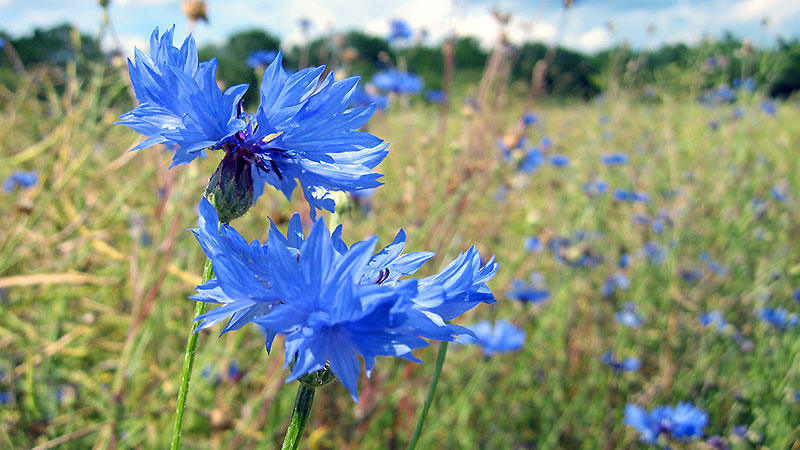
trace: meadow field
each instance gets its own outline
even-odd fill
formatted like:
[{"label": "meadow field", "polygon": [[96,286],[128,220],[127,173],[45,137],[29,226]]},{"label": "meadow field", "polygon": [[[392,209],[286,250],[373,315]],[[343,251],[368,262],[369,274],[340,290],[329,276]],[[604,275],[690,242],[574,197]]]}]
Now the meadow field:
[{"label": "meadow field", "polygon": [[[800,448],[800,333],[795,326],[800,305],[800,272],[797,188],[800,184],[800,108],[795,100],[765,100],[762,91],[741,89],[719,101],[696,85],[683,93],[654,84],[646,90],[612,89],[590,101],[541,99],[529,104],[526,84],[512,83],[481,110],[464,99],[475,94],[476,85],[457,85],[447,111],[419,97],[394,101],[369,121],[367,130],[391,143],[389,155],[378,168],[385,184],[370,197],[353,199],[339,217],[347,243],[378,235],[382,247],[402,228],[408,234],[408,251],[431,250],[438,255],[421,270],[430,275],[474,243],[485,257],[495,254],[500,267],[490,286],[499,302],[476,307],[456,322],[468,326],[482,320],[507,320],[527,333],[521,350],[486,357],[478,346],[451,344],[419,448],[553,449],[640,448],[640,435],[623,421],[628,403],[647,408],[689,402],[709,414],[703,437],[673,448]],[[91,64],[81,68],[32,70],[0,90],[0,179],[21,168],[39,173],[34,186],[0,191],[0,448],[167,448],[187,336],[204,257],[189,229],[197,226],[197,206],[220,155],[168,170],[172,152],[162,147],[129,153],[142,137],[114,121],[134,105],[125,76],[109,65]],[[254,326],[220,336],[217,327],[201,332],[183,432],[183,448],[275,448],[282,440],[295,395],[294,385],[287,385],[281,350],[267,357],[262,334]],[[408,443],[431,381],[437,345],[414,352],[425,364],[380,357],[371,378],[360,378],[358,404],[339,383],[319,389],[302,447],[313,449],[403,449]],[[308,222],[308,206],[296,192],[291,204],[269,189],[246,216],[232,223],[247,239],[266,239],[270,217],[282,231],[295,210]]]}]

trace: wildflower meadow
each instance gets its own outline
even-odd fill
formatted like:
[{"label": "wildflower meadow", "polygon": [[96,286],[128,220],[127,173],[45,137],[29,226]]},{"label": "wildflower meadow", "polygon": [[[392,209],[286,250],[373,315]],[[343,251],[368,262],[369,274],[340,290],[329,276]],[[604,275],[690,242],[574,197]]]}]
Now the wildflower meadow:
[{"label": "wildflower meadow", "polygon": [[[365,27],[325,25],[301,7],[291,25],[264,25],[228,37],[214,29],[225,25],[225,4],[197,0],[139,5],[90,2],[98,23],[77,23],[23,33],[0,21],[0,448],[186,449],[595,449],[599,448],[800,449],[800,199],[800,40],[774,31],[782,22],[756,19],[751,28],[674,43],[656,27],[659,6],[641,6],[655,24],[636,22],[637,33],[605,16],[597,27],[609,39],[605,46],[576,51],[575,28],[599,21],[591,1],[543,2],[531,27],[555,31],[519,38],[528,6],[516,1],[493,6],[453,1],[439,34],[395,13],[374,16]],[[480,42],[469,10],[482,13],[498,35]],[[138,7],[166,14],[145,14],[147,26],[128,32]],[[763,1],[736,0],[733,11],[750,11]],[[792,20],[800,20],[798,8],[772,1]]]}]

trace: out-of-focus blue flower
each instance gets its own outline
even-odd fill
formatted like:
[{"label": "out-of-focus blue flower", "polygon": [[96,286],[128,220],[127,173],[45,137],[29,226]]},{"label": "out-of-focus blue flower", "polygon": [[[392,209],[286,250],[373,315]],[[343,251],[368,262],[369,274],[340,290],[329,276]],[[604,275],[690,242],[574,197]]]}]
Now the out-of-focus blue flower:
[{"label": "out-of-focus blue flower", "polygon": [[528,126],[532,125],[538,122],[539,119],[537,115],[529,111],[524,113],[522,117],[522,121],[523,125]]},{"label": "out-of-focus blue flower", "polygon": [[250,53],[246,61],[248,66],[255,68],[264,68],[270,64],[277,56],[278,52],[274,50],[257,50]]},{"label": "out-of-focus blue flower", "polygon": [[602,195],[606,193],[608,189],[608,183],[604,181],[600,180],[595,180],[587,182],[583,186],[583,190],[586,195],[590,197],[594,197]]},{"label": "out-of-focus blue flower", "polygon": [[781,183],[771,188],[770,192],[773,199],[778,202],[784,202],[788,201],[790,195],[788,185],[784,183]]},{"label": "out-of-focus blue flower", "polygon": [[438,90],[430,89],[425,92],[425,97],[428,102],[435,103],[443,103],[446,101],[447,97],[443,90]]},{"label": "out-of-focus blue flower", "polygon": [[539,149],[535,148],[529,148],[526,153],[525,156],[519,164],[519,170],[526,173],[532,173],[536,171],[536,169],[545,163],[545,156]]},{"label": "out-of-focus blue flower", "polygon": [[756,83],[753,77],[748,77],[744,80],[738,77],[733,79],[733,87],[737,89],[743,89],[749,92],[754,92],[756,85]]},{"label": "out-of-focus blue flower", "polygon": [[569,159],[567,156],[563,155],[554,155],[550,157],[550,163],[555,167],[564,167],[569,165]]},{"label": "out-of-focus blue flower", "polygon": [[602,291],[603,296],[607,297],[611,295],[616,291],[626,290],[630,288],[630,282],[627,276],[623,272],[619,271],[613,275],[607,278],[603,286]]},{"label": "out-of-focus blue flower", "polygon": [[498,320],[493,326],[487,321],[482,321],[470,327],[469,328],[475,336],[464,335],[459,340],[465,344],[478,344],[483,350],[484,354],[487,358],[497,353],[513,352],[521,349],[525,341],[525,332],[506,321],[502,320]]},{"label": "out-of-focus blue flower", "polygon": [[388,105],[388,96],[379,93],[375,87],[371,85],[367,85],[366,89],[359,86],[357,86],[356,90],[352,97],[351,106],[358,107],[365,107],[374,104],[376,110],[384,110]]},{"label": "out-of-focus blue flower", "polygon": [[400,95],[407,94],[417,94],[421,92],[423,88],[423,79],[417,75],[402,71],[392,68],[387,71],[381,72],[377,74],[373,77],[372,82],[379,89],[395,93]]},{"label": "out-of-focus blue flower", "polygon": [[712,273],[720,277],[726,277],[728,273],[727,267],[720,262],[712,259],[709,253],[703,252],[700,256],[701,261],[707,264],[707,269]]},{"label": "out-of-focus blue flower", "polygon": [[394,19],[390,21],[390,30],[389,34],[387,38],[389,42],[393,42],[399,40],[406,40],[410,39],[413,35],[413,31],[409,24],[405,21],[401,19]]},{"label": "out-of-focus blue flower", "polygon": [[628,154],[619,152],[621,153],[605,154],[601,155],[601,159],[604,164],[609,166],[616,165],[621,165],[626,164],[629,160]]},{"label": "out-of-focus blue flower", "polygon": [[376,189],[366,189],[364,190],[355,191],[351,193],[351,198],[354,204],[360,208],[363,215],[366,216],[371,212],[372,208],[372,201],[376,191]]},{"label": "out-of-focus blue flower", "polygon": [[728,323],[724,318],[721,312],[717,310],[713,310],[707,313],[702,314],[698,317],[700,322],[704,327],[715,326],[717,331],[723,331],[729,327]]},{"label": "out-of-focus blue flower", "polygon": [[405,234],[401,231],[390,245],[373,255],[377,237],[356,243],[349,247],[341,240],[341,226],[329,235],[323,219],[317,220],[308,236],[304,237],[299,215],[292,216],[285,237],[273,224],[266,245],[255,241],[248,243],[231,226],[220,224],[216,211],[205,198],[200,203],[199,228],[192,230],[212,263],[215,277],[196,288],[198,292],[192,299],[221,305],[195,319],[201,322],[198,331],[229,319],[222,333],[240,328],[250,321],[260,325],[265,332],[268,351],[276,334],[285,334],[286,366],[298,357],[289,381],[320,369],[330,362],[330,367],[355,398],[360,366],[358,355],[362,356],[369,374],[376,356],[396,356],[415,360],[410,350],[427,344],[420,337],[449,341],[469,331],[462,327],[446,323],[480,303],[491,303],[496,300],[486,284],[495,275],[497,266],[493,259],[484,264],[477,249],[473,247],[462,253],[439,273],[422,279],[404,278],[414,274],[434,253],[426,252],[404,254]]},{"label": "out-of-focus blue flower", "polygon": [[8,391],[0,390],[0,404],[9,404],[13,402],[14,400],[14,394]]},{"label": "out-of-focus blue flower", "polygon": [[535,284],[530,284],[526,283],[521,280],[514,280],[512,283],[512,289],[506,293],[508,298],[525,303],[531,303],[536,304],[548,299],[550,295],[549,291]]},{"label": "out-of-focus blue flower", "polygon": [[774,116],[775,115],[777,111],[777,107],[775,103],[767,100],[761,102],[760,107],[762,111],[766,114],[770,116]]},{"label": "out-of-focus blue flower", "polygon": [[620,269],[624,269],[629,267],[631,262],[631,254],[626,252],[621,254],[619,259],[619,263],[618,265]]},{"label": "out-of-focus blue flower", "polygon": [[625,202],[634,202],[645,203],[649,202],[649,197],[648,193],[631,191],[620,189],[615,189],[614,194],[614,199],[618,201]]},{"label": "out-of-focus blue flower", "polygon": [[651,262],[655,264],[661,264],[665,260],[666,256],[665,252],[661,246],[658,243],[650,241],[643,247],[642,251]]},{"label": "out-of-focus blue flower", "polygon": [[789,312],[788,310],[782,307],[776,308],[763,308],[760,313],[760,319],[776,327],[781,330],[794,327],[798,324],[798,314]]},{"label": "out-of-focus blue flower", "polygon": [[228,371],[227,375],[230,380],[237,382],[241,380],[247,372],[241,370],[237,361],[231,361],[228,367]]},{"label": "out-of-focus blue flower", "polygon": [[798,288],[794,290],[793,295],[793,299],[798,302],[800,302],[800,288]]},{"label": "out-of-focus blue flower", "polygon": [[747,434],[748,430],[746,425],[738,425],[733,427],[732,432],[733,435],[738,437],[741,438],[745,438]]},{"label": "out-of-focus blue flower", "polygon": [[358,82],[358,76],[335,82],[332,71],[323,81],[324,66],[301,70],[289,76],[283,68],[280,52],[265,71],[261,87],[261,102],[255,115],[244,112],[240,100],[248,85],[237,85],[221,93],[215,81],[216,60],[198,64],[197,49],[190,35],[179,49],[172,46],[174,28],[159,37],[157,28],[151,37],[150,56],[136,49],[135,64],[129,62],[130,77],[140,105],[122,116],[120,122],[149,137],[134,149],[141,149],[160,143],[175,144],[174,165],[187,163],[205,154],[206,150],[220,148],[252,163],[253,194],[257,199],[267,182],[290,198],[299,181],[314,217],[318,208],[334,212],[335,202],[330,191],[352,191],[378,187],[380,175],[372,170],[388,155],[388,143],[368,133],[358,130],[371,117],[375,107],[348,108]]},{"label": "out-of-focus blue flower", "polygon": [[640,368],[641,364],[639,359],[632,357],[627,357],[622,360],[617,359],[613,352],[610,351],[603,355],[602,360],[603,363],[609,366],[618,372],[631,372],[636,371]]},{"label": "out-of-focus blue flower", "polygon": [[11,192],[18,188],[29,188],[35,185],[38,180],[38,173],[34,171],[27,172],[25,171],[17,170],[10,175],[3,183],[3,189],[7,192]]},{"label": "out-of-focus blue flower", "polygon": [[[524,246],[525,250],[531,252],[539,252],[542,248],[541,240],[535,236],[531,236],[526,239]],[[800,301],[800,299],[797,300]]]},{"label": "out-of-focus blue flower", "polygon": [[700,281],[703,277],[703,271],[694,267],[693,269],[680,269],[679,274],[684,281],[690,284],[694,284]]},{"label": "out-of-focus blue flower", "polygon": [[545,136],[541,138],[540,143],[541,148],[546,151],[547,150],[551,148],[553,144],[551,138],[547,136]]},{"label": "out-of-focus blue flower", "polygon": [[624,423],[634,428],[639,432],[642,441],[651,444],[656,442],[659,436],[663,434],[669,437],[680,440],[690,440],[704,435],[703,430],[708,424],[708,414],[690,403],[679,403],[677,407],[665,406],[660,406],[649,412],[645,409],[629,403],[626,407]]},{"label": "out-of-focus blue flower", "polygon": [[630,302],[626,302],[623,306],[623,309],[615,314],[615,320],[620,324],[624,326],[634,328],[638,328],[643,322],[642,317],[637,313],[637,309],[636,305]]}]

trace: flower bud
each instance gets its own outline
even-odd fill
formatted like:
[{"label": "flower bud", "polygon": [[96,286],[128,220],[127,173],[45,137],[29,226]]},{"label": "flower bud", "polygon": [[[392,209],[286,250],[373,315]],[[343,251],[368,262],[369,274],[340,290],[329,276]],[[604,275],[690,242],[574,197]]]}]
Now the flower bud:
[{"label": "flower bud", "polygon": [[246,213],[252,205],[254,200],[254,192],[252,174],[252,164],[241,150],[227,151],[223,159],[210,179],[204,195],[217,211],[221,222],[228,223]]}]

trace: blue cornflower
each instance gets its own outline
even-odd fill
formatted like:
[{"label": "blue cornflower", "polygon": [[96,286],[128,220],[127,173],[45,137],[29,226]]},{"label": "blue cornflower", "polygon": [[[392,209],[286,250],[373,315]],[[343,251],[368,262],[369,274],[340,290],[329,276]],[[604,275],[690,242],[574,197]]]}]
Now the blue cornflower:
[{"label": "blue cornflower", "polygon": [[540,141],[540,145],[543,150],[547,150],[551,148],[553,144],[552,143],[552,139],[547,136],[543,136]]},{"label": "blue cornflower", "polygon": [[531,303],[536,304],[548,299],[550,295],[549,291],[536,284],[530,284],[526,283],[521,280],[514,280],[512,283],[512,289],[507,292],[507,296],[512,299],[525,303]]},{"label": "blue cornflower", "polygon": [[764,100],[760,105],[761,110],[766,114],[770,116],[774,116],[775,115],[777,111],[777,107],[775,103],[767,100]]},{"label": "blue cornflower", "polygon": [[636,328],[640,327],[643,322],[642,318],[637,312],[637,308],[635,304],[631,302],[627,302],[623,305],[623,309],[615,314],[615,318],[616,322],[622,325],[627,327]]},{"label": "blue cornflower", "polygon": [[624,269],[630,266],[631,261],[631,257],[630,253],[625,252],[620,255],[620,256],[618,265],[620,269]]},{"label": "blue cornflower", "polygon": [[583,190],[586,195],[590,197],[595,197],[606,193],[608,189],[608,183],[604,181],[600,180],[594,180],[590,181],[583,185]]},{"label": "blue cornflower", "polygon": [[564,167],[569,165],[569,159],[567,156],[563,155],[554,155],[550,157],[550,163],[555,167]]},{"label": "blue cornflower", "polygon": [[531,112],[525,112],[522,117],[522,121],[523,125],[528,126],[532,125],[538,122],[539,119],[537,115]]},{"label": "blue cornflower", "polygon": [[444,103],[447,97],[443,90],[439,90],[430,89],[425,92],[425,97],[428,102],[435,103]]},{"label": "blue cornflower", "polygon": [[197,229],[192,230],[213,265],[215,277],[198,287],[194,300],[221,304],[197,318],[201,323],[198,329],[204,329],[228,319],[222,333],[240,328],[251,321],[264,329],[268,351],[276,334],[285,334],[286,366],[296,359],[289,381],[325,367],[327,363],[356,399],[356,382],[360,372],[358,356],[363,357],[369,374],[376,356],[396,356],[414,360],[411,350],[427,344],[420,337],[451,341],[469,330],[446,323],[480,303],[491,303],[496,300],[486,284],[495,274],[497,265],[492,259],[485,265],[474,247],[461,254],[437,274],[421,279],[400,279],[414,274],[434,253],[428,252],[403,254],[405,234],[401,231],[390,245],[373,255],[376,237],[348,247],[341,239],[341,225],[330,235],[322,219],[316,221],[309,235],[305,239],[299,215],[293,215],[285,236],[272,225],[266,245],[255,241],[248,243],[230,226],[221,224],[212,205],[204,198],[201,202]]},{"label": "blue cornflower", "polygon": [[748,77],[744,80],[738,77],[733,79],[733,87],[737,89],[744,89],[749,92],[754,92],[756,85],[755,81],[752,77]]},{"label": "blue cornflower", "polygon": [[701,315],[700,314],[699,319],[700,323],[705,327],[715,325],[717,331],[723,331],[729,327],[728,323],[724,318],[721,312],[717,310],[713,310],[709,312]]},{"label": "blue cornflower", "polygon": [[0,404],[8,404],[13,402],[14,400],[14,394],[8,391],[0,390]]},{"label": "blue cornflower", "polygon": [[627,276],[623,272],[619,271],[614,274],[614,275],[607,277],[602,289],[602,293],[605,298],[611,295],[616,291],[621,290],[626,290],[630,288],[630,282]]},{"label": "blue cornflower", "polygon": [[793,295],[793,299],[796,301],[800,302],[800,288],[798,288],[794,290]]},{"label": "blue cornflower", "polygon": [[637,202],[644,203],[649,202],[649,194],[642,192],[637,192],[620,189],[616,189],[614,192],[614,196],[615,200],[619,201],[630,202]]},{"label": "blue cornflower", "polygon": [[18,188],[29,188],[36,184],[38,180],[38,173],[34,171],[27,172],[19,170],[17,170],[10,175],[3,183],[3,189],[7,192],[11,192]]},{"label": "blue cornflower", "polygon": [[409,24],[405,21],[401,19],[394,19],[390,21],[390,31],[387,40],[391,42],[398,40],[405,40],[410,39],[413,35],[413,31]]},{"label": "blue cornflower", "polygon": [[498,320],[493,326],[487,321],[482,321],[470,327],[470,329],[475,336],[465,335],[459,339],[466,344],[478,344],[483,350],[484,354],[487,358],[497,353],[503,353],[516,351],[522,348],[525,341],[525,332],[506,321],[502,320]]},{"label": "blue cornflower", "polygon": [[647,443],[655,443],[660,435],[664,434],[669,437],[681,440],[691,440],[696,437],[702,437],[704,429],[709,421],[707,413],[689,403],[679,403],[677,407],[665,406],[659,406],[650,412],[631,403],[626,406],[624,423],[636,429],[640,434],[641,440]]},{"label": "blue cornflower", "polygon": [[416,94],[421,92],[423,88],[423,79],[417,75],[402,71],[393,68],[375,75],[371,82],[379,89],[398,94]]},{"label": "blue cornflower", "polygon": [[666,254],[663,248],[657,243],[650,241],[643,247],[642,251],[645,255],[652,263],[657,264],[662,264],[666,257]]},{"label": "blue cornflower", "polygon": [[770,191],[772,197],[775,201],[780,202],[784,202],[788,201],[790,195],[788,185],[784,183],[782,183],[772,187]]},{"label": "blue cornflower", "polygon": [[609,166],[616,165],[621,165],[626,164],[629,160],[628,154],[619,152],[621,153],[605,154],[601,155],[601,159],[604,164]]},{"label": "blue cornflower", "polygon": [[537,148],[531,148],[527,150],[527,151],[523,159],[519,164],[519,170],[526,173],[533,173],[537,168],[545,163],[545,157],[543,153]]},{"label": "blue cornflower", "polygon": [[372,115],[375,106],[347,109],[359,79],[355,76],[335,83],[332,71],[323,81],[324,66],[304,69],[289,76],[282,67],[282,56],[279,52],[265,72],[261,86],[261,102],[255,114],[243,112],[241,99],[248,85],[236,85],[221,93],[215,81],[216,60],[199,63],[194,39],[190,34],[180,48],[172,47],[174,27],[159,37],[158,28],[152,33],[150,56],[137,49],[134,63],[128,61],[131,80],[140,105],[121,116],[120,122],[149,137],[133,149],[141,149],[160,143],[172,144],[176,148],[172,165],[184,164],[206,154],[206,150],[224,149],[227,158],[248,163],[252,166],[252,187],[257,199],[267,182],[290,198],[299,180],[314,217],[317,207],[334,212],[335,203],[330,190],[351,191],[378,187],[380,175],[372,170],[388,153],[388,143],[366,132],[357,131]]},{"label": "blue cornflower", "polygon": [[718,276],[723,277],[727,276],[728,272],[727,267],[720,262],[712,259],[709,253],[703,252],[700,256],[701,261],[705,262],[707,265],[707,269],[712,273]]},{"label": "blue cornflower", "polygon": [[798,323],[798,315],[795,313],[791,313],[786,309],[782,307],[776,308],[763,308],[760,313],[760,319],[776,327],[781,330],[784,330],[788,328],[795,327]]},{"label": "blue cornflower", "polygon": [[534,236],[530,236],[525,240],[524,247],[526,251],[531,252],[537,252],[541,251],[542,247],[541,241],[538,237]]},{"label": "blue cornflower", "polygon": [[248,66],[255,68],[263,68],[269,65],[277,56],[278,52],[274,50],[257,50],[250,53],[248,57],[246,62]]},{"label": "blue cornflower", "polygon": [[609,366],[618,372],[631,372],[636,371],[640,368],[641,364],[639,359],[632,357],[627,357],[622,360],[617,359],[613,352],[610,351],[603,355],[602,360],[603,363]]},{"label": "blue cornflower", "polygon": [[358,85],[352,99],[351,106],[358,107],[364,107],[373,104],[375,105],[376,110],[384,110],[388,105],[388,97],[379,93],[375,87],[371,85],[367,85],[366,89]]}]

